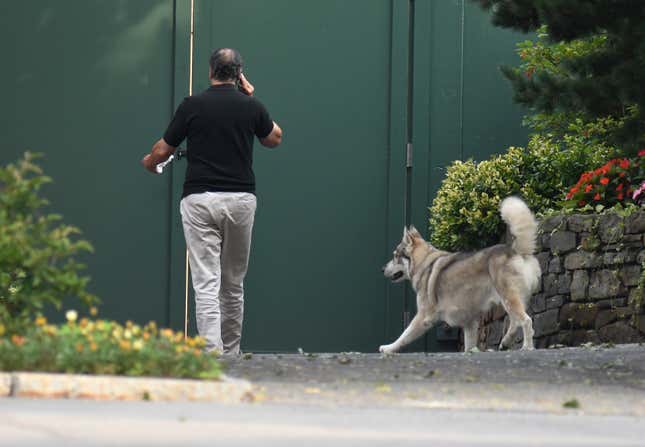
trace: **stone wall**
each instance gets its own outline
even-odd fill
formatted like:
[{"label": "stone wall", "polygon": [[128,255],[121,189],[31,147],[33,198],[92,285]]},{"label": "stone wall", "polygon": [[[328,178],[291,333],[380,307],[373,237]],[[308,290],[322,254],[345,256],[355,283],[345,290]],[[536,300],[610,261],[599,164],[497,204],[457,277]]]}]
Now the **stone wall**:
[{"label": "stone wall", "polygon": [[[587,343],[625,343],[645,341],[645,316],[642,295],[638,287],[641,274],[641,266],[645,260],[645,211],[640,211],[625,217],[616,214],[555,216],[544,219],[540,224],[537,256],[542,269],[542,277],[539,291],[531,297],[527,309],[533,320],[535,346],[539,349],[556,345],[575,346]],[[493,308],[482,317],[479,335],[479,349],[497,348],[508,323],[508,318],[500,305]],[[512,348],[521,346],[521,331],[517,332]]]}]

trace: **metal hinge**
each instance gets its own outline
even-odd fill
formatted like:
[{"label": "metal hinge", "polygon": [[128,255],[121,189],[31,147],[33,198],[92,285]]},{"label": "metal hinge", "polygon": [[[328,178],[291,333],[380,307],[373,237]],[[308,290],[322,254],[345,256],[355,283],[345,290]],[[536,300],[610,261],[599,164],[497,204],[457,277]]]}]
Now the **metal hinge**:
[{"label": "metal hinge", "polygon": [[413,146],[411,142],[408,142],[406,146],[406,168],[411,168],[413,165]]}]

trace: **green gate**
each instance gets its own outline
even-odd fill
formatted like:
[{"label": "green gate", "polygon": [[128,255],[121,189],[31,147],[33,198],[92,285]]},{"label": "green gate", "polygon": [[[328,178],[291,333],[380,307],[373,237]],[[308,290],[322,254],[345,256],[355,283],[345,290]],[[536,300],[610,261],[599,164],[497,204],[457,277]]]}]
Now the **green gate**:
[{"label": "green gate", "polygon": [[[386,286],[379,269],[386,257],[390,183],[391,145],[398,145],[405,111],[391,109],[392,98],[405,92],[392,89],[390,65],[392,50],[392,3],[388,0],[343,1],[245,0],[232,2],[197,1],[195,7],[195,91],[207,88],[208,59],[213,48],[230,46],[239,49],[246,61],[245,72],[256,87],[256,93],[285,131],[284,144],[276,150],[266,150],[257,144],[254,163],[258,188],[258,207],[249,273],[246,282],[245,332],[243,350],[295,350],[300,347],[309,351],[374,350],[385,340]],[[174,275],[177,297],[183,286],[183,275]],[[175,220],[173,238],[182,240],[181,228]],[[174,190],[180,192],[182,175],[175,175]],[[181,260],[183,246],[173,255]]]},{"label": "green gate", "polygon": [[[245,71],[285,135],[283,146],[273,151],[256,146],[255,165],[258,187],[258,207],[251,262],[246,284],[246,313],[243,349],[255,351],[370,351],[400,335],[405,319],[414,312],[414,296],[400,285],[387,285],[379,270],[398,241],[405,221],[426,228],[427,208],[443,176],[443,167],[456,158],[483,157],[526,141],[518,109],[510,103],[510,90],[497,71],[499,63],[513,63],[516,35],[493,28],[487,15],[465,0],[230,0],[195,0],[194,92],[207,88],[208,58],[213,48],[229,46],[240,50],[246,62]],[[57,182],[47,190],[56,210],[80,227],[96,247],[96,254],[88,259],[94,292],[104,298],[103,317],[143,321],[154,319],[180,329],[184,323],[185,246],[177,209],[186,162],[180,161],[161,177],[149,176],[137,162],[162,133],[177,103],[188,94],[190,0],[76,0],[57,3],[37,1],[0,3],[0,24],[3,36],[0,46],[9,59],[1,75],[3,98],[10,98],[0,114],[5,147],[0,157],[3,164],[27,149],[46,153],[45,169]],[[439,335],[416,345],[416,350],[445,348]]]}]

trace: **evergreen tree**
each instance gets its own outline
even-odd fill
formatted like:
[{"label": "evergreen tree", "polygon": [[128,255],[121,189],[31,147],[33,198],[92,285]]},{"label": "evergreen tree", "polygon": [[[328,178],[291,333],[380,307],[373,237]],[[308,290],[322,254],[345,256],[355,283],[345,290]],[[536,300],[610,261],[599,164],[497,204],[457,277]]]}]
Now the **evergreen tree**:
[{"label": "evergreen tree", "polygon": [[546,71],[526,72],[512,67],[502,67],[503,74],[512,82],[516,102],[529,106],[536,113],[572,112],[579,113],[589,120],[611,117],[621,120],[624,124],[609,136],[610,143],[615,144],[629,154],[645,147],[645,1],[641,0],[472,0],[491,12],[493,25],[525,32],[534,32],[545,25],[552,44],[604,36],[604,44],[595,51],[582,54],[578,57],[567,58],[560,73]]}]

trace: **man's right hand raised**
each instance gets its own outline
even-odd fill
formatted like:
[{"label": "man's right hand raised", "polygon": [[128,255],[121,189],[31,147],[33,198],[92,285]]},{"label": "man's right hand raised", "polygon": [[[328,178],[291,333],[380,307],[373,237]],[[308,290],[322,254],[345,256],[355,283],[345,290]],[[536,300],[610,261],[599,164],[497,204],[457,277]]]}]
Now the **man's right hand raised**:
[{"label": "man's right hand raised", "polygon": [[253,85],[248,81],[244,75],[244,74],[240,73],[239,78],[239,88],[241,92],[249,96],[253,96],[254,90],[255,90]]}]

